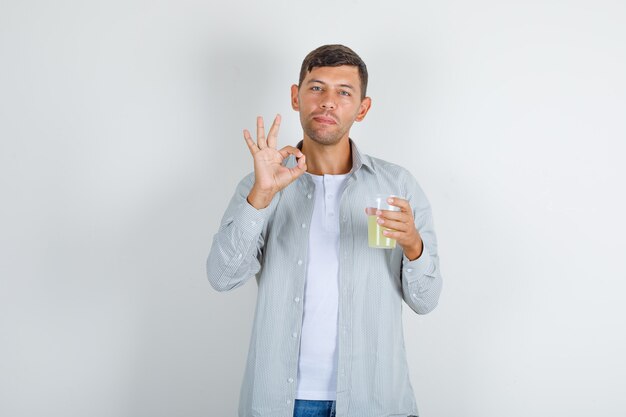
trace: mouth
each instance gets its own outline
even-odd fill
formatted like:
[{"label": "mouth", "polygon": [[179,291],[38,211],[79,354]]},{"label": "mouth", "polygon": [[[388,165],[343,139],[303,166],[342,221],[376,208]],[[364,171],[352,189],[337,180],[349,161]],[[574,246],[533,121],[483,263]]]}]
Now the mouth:
[{"label": "mouth", "polygon": [[334,118],[327,116],[323,116],[319,115],[321,116],[315,116],[314,115],[313,120],[321,124],[332,125],[337,124],[336,120]]}]

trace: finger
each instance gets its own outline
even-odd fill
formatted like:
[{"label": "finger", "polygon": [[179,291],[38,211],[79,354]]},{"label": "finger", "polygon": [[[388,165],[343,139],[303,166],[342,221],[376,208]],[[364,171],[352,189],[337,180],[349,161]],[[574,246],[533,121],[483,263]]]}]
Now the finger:
[{"label": "finger", "polygon": [[280,128],[281,118],[280,114],[277,114],[275,118],[268,134],[267,141],[267,145],[272,148],[276,148],[279,128]]},{"label": "finger", "polygon": [[249,131],[246,129],[244,129],[243,134],[247,145],[252,155],[254,155],[259,149],[257,145],[254,142]]},{"label": "finger", "polygon": [[387,220],[379,217],[377,220],[378,224],[385,227],[385,228],[392,229],[397,231],[406,232],[410,230],[410,225],[406,223],[392,220]]},{"label": "finger", "polygon": [[298,162],[296,166],[290,169],[290,171],[293,177],[296,178],[305,173],[307,168],[306,163],[306,159],[305,155],[302,155],[298,160]]},{"label": "finger", "polygon": [[258,115],[257,120],[257,145],[259,149],[263,149],[267,147],[267,144],[265,135],[264,122],[262,117]]},{"label": "finger", "polygon": [[298,159],[298,163],[297,166],[303,173],[306,172],[307,168],[306,161],[306,157],[303,153],[302,156]]},{"label": "finger", "polygon": [[402,242],[407,238],[408,235],[407,232],[390,229],[383,229],[384,230],[382,232],[384,236],[397,240],[402,246]]},{"label": "finger", "polygon": [[408,223],[413,221],[411,212],[396,211],[386,210],[377,210],[376,215],[385,219],[393,220],[405,223]]},{"label": "finger", "polygon": [[397,240],[401,240],[403,236],[403,232],[402,232],[391,230],[384,229],[382,232],[384,236]]},{"label": "finger", "polygon": [[289,155],[293,155],[297,158],[299,158],[303,156],[302,152],[298,148],[291,146],[288,145],[279,150],[279,152],[283,158],[287,158]]},{"label": "finger", "polygon": [[403,211],[411,211],[409,202],[407,200],[397,197],[390,197],[386,200],[390,205],[398,207]]}]

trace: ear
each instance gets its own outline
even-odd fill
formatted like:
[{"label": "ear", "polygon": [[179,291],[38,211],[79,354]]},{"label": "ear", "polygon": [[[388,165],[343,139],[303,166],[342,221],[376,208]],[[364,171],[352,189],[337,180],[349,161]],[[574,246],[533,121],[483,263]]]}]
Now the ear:
[{"label": "ear", "polygon": [[298,85],[294,84],[291,87],[291,103],[293,110],[298,111],[299,111],[299,107],[298,94],[299,90]]},{"label": "ear", "polygon": [[363,120],[368,112],[371,106],[371,98],[369,97],[365,97],[361,102],[355,121],[359,122]]}]

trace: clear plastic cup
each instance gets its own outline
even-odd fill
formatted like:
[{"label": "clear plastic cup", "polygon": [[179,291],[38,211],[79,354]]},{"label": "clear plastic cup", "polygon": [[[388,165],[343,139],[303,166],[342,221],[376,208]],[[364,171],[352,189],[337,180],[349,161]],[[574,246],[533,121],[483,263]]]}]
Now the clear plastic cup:
[{"label": "clear plastic cup", "polygon": [[386,200],[390,197],[396,197],[395,195],[381,194],[376,194],[367,197],[366,206],[366,213],[368,217],[368,244],[370,248],[392,249],[396,247],[396,240],[388,237],[383,234],[383,230],[391,230],[378,224],[376,212],[377,210],[400,211],[400,208],[395,206],[390,205]]}]

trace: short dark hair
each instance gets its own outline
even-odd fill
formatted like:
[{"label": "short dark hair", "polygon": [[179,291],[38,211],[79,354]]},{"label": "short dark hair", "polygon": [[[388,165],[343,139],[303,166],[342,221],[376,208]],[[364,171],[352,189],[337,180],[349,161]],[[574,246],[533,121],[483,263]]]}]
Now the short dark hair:
[{"label": "short dark hair", "polygon": [[332,45],[323,45],[310,52],[304,59],[301,67],[298,86],[301,86],[303,80],[308,72],[317,67],[335,67],[343,65],[356,66],[359,74],[361,91],[361,99],[365,98],[366,94],[368,79],[367,67],[361,58],[351,49],[343,45],[334,44]]}]

